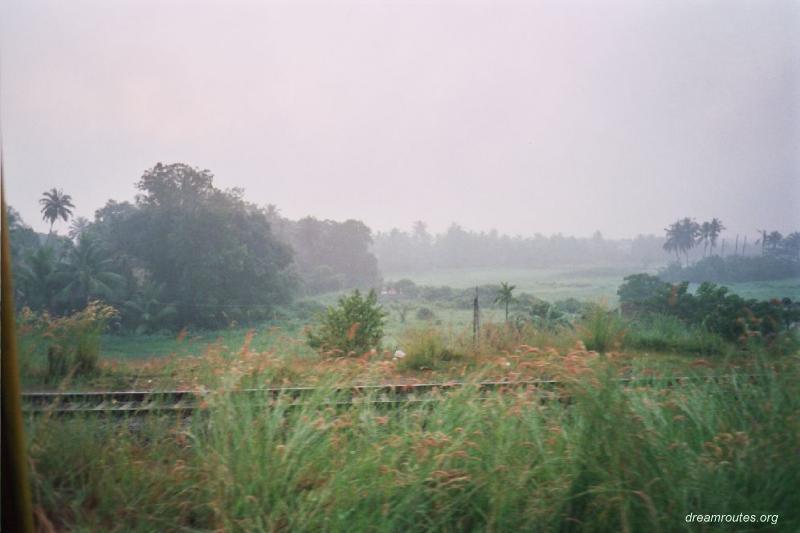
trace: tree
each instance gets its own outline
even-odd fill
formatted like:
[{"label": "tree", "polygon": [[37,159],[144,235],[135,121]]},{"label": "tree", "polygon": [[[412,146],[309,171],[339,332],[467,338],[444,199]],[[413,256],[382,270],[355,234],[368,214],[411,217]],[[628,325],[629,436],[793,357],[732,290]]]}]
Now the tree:
[{"label": "tree", "polygon": [[54,249],[49,246],[42,246],[28,253],[15,271],[15,276],[20,282],[15,284],[15,288],[20,294],[19,302],[35,310],[54,310],[55,297],[58,291],[58,286],[55,274],[57,262]]},{"label": "tree", "polygon": [[133,299],[124,302],[124,308],[128,313],[131,320],[136,325],[135,330],[137,334],[154,332],[166,328],[176,315],[175,305],[166,305],[161,302],[160,297],[164,287],[150,282],[146,282],[135,294]]},{"label": "tree", "polygon": [[715,217],[711,219],[710,226],[709,236],[710,242],[711,252],[713,255],[714,249],[716,246],[717,240],[722,231],[726,229],[721,220],[720,220]]},{"label": "tree", "polygon": [[707,253],[707,249],[709,244],[712,228],[710,222],[703,222],[699,227],[699,239],[703,244],[703,257],[705,257]]},{"label": "tree", "polygon": [[694,247],[700,234],[700,225],[695,221],[686,217],[674,223],[665,229],[666,235],[666,241],[663,246],[665,250],[675,252],[678,259],[680,252],[684,253],[687,267],[689,263],[688,254],[689,250]]},{"label": "tree", "polygon": [[163,300],[174,303],[177,312],[176,323],[178,327],[190,324],[205,327],[220,327],[234,321],[256,320],[267,316],[275,305],[288,302],[297,286],[291,269],[292,253],[288,245],[278,241],[271,232],[265,211],[243,199],[241,190],[219,190],[213,186],[213,175],[209,172],[178,163],[167,165],[159,164],[144,173],[136,186],[140,191],[135,206],[120,204],[109,205],[101,214],[105,223],[96,216],[95,230],[114,253],[130,257],[132,270],[140,271],[156,284],[163,285]]},{"label": "tree", "polygon": [[516,300],[513,296],[513,290],[515,289],[515,285],[510,285],[505,282],[501,282],[501,286],[498,290],[494,302],[504,305],[505,309],[505,321],[508,322],[509,305]]},{"label": "tree", "polygon": [[72,210],[75,206],[73,205],[71,196],[63,193],[61,189],[52,188],[50,191],[45,191],[39,202],[42,206],[41,212],[44,220],[50,221],[50,233],[52,233],[53,225],[58,218],[62,218],[65,222],[73,215]]},{"label": "tree", "polygon": [[76,217],[72,222],[69,229],[68,234],[70,238],[77,241],[88,229],[90,227],[91,223],[87,218],[83,217]]},{"label": "tree", "polygon": [[101,298],[108,301],[113,299],[117,290],[124,284],[124,277],[112,270],[112,262],[96,242],[88,236],[82,236],[74,247],[70,249],[65,262],[59,264],[55,276],[62,286],[59,295],[68,305],[73,304],[76,308],[88,303],[92,299]]},{"label": "tree", "polygon": [[777,231],[773,231],[766,235],[765,239],[765,243],[766,247],[770,253],[775,254],[781,244],[783,237],[781,233]]},{"label": "tree", "polygon": [[338,351],[346,355],[361,355],[370,350],[379,348],[385,323],[386,313],[377,302],[377,296],[374,290],[370,290],[366,297],[362,296],[357,288],[350,296],[340,298],[336,307],[329,307],[324,315],[318,328],[307,332],[308,343],[312,348],[324,351]]}]

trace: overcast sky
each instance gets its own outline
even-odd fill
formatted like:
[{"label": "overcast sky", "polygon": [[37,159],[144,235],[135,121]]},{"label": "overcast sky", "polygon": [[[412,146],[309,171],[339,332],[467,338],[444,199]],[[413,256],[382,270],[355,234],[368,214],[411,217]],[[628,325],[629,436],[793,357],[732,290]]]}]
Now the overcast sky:
[{"label": "overcast sky", "polygon": [[493,229],[512,234],[556,233],[589,235],[597,229],[612,238],[659,232],[678,217],[721,218],[732,232],[755,232],[756,227],[786,231],[800,226],[800,1],[674,1],[477,3],[445,2],[278,3],[6,0],[1,5],[0,107],[8,198],[27,222],[44,231],[37,202],[43,191],[56,186],[73,195],[77,214],[89,217],[110,198],[130,201],[141,173],[158,162],[182,162],[212,170],[220,187],[242,186],[249,201],[276,204],[286,217],[361,218],[374,229],[407,228],[419,218],[438,232],[455,220],[470,229]]}]

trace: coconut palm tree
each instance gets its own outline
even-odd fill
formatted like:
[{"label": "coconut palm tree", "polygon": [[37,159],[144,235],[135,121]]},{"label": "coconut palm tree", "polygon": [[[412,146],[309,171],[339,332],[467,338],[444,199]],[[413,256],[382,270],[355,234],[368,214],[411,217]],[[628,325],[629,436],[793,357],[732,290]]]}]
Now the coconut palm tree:
[{"label": "coconut palm tree", "polygon": [[698,241],[698,237],[700,234],[700,225],[695,221],[686,217],[674,223],[665,229],[667,239],[663,246],[665,250],[675,252],[680,263],[680,252],[685,254],[687,267],[689,263],[688,252]]},{"label": "coconut palm tree", "polygon": [[177,313],[174,305],[165,305],[160,300],[160,296],[163,291],[163,284],[155,284],[147,281],[137,293],[133,299],[125,302],[124,307],[135,316],[137,326],[135,331],[138,334],[155,332],[161,329],[166,329]]},{"label": "coconut palm tree", "polygon": [[83,217],[78,217],[72,220],[68,233],[69,237],[74,240],[78,240],[89,227],[91,223],[87,218]]},{"label": "coconut palm tree", "polygon": [[707,253],[707,250],[711,236],[712,230],[712,226],[710,222],[703,222],[699,228],[699,234],[698,241],[703,243],[704,246],[703,257],[706,257]]},{"label": "coconut palm tree", "polygon": [[53,225],[58,218],[62,218],[65,222],[73,215],[72,210],[75,206],[72,203],[71,196],[63,193],[61,189],[52,188],[50,191],[45,191],[39,202],[42,206],[41,212],[44,220],[50,221],[50,234],[52,234]]},{"label": "coconut palm tree", "polygon": [[60,264],[56,277],[63,287],[60,293],[61,298],[67,301],[81,304],[88,303],[90,299],[98,297],[109,299],[113,297],[115,292],[124,282],[124,277],[111,270],[112,260],[103,256],[102,251],[94,240],[85,235],[79,239],[77,244],[69,250],[65,262]]},{"label": "coconut palm tree", "polygon": [[722,231],[726,229],[721,220],[720,220],[715,217],[710,221],[710,231],[709,235],[710,245],[712,256],[716,246],[717,240]]},{"label": "coconut palm tree", "polygon": [[680,262],[679,249],[678,245],[678,241],[679,229],[677,222],[665,229],[666,235],[666,239],[663,245],[663,249],[668,252],[674,252],[676,255],[676,259],[679,264]]},{"label": "coconut palm tree", "polygon": [[26,256],[25,260],[18,265],[18,272],[15,272],[20,282],[14,286],[22,295],[21,300],[26,302],[29,307],[37,311],[45,309],[52,311],[55,297],[58,291],[58,284],[55,276],[57,265],[56,253],[52,247],[42,246]]},{"label": "coconut palm tree", "polygon": [[765,244],[773,254],[777,249],[781,243],[783,237],[781,233],[777,231],[773,231],[766,235],[765,240]]},{"label": "coconut palm tree", "polygon": [[505,282],[501,282],[501,288],[497,292],[497,294],[494,303],[499,303],[505,305],[505,321],[508,322],[508,317],[509,305],[517,299],[513,297],[513,290],[515,289],[515,285],[510,285]]}]

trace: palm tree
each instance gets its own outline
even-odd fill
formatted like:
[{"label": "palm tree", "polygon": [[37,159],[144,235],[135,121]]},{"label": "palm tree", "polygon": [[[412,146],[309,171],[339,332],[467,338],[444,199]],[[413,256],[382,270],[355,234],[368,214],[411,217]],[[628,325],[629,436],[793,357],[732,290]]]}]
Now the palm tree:
[{"label": "palm tree", "polygon": [[712,255],[718,238],[722,231],[726,229],[721,220],[720,220],[715,217],[710,221],[710,231],[709,235],[711,251]]},{"label": "palm tree", "polygon": [[794,232],[790,234],[783,238],[782,243],[784,249],[787,255],[792,258],[796,258],[800,257],[800,232]]},{"label": "palm tree", "polygon": [[501,288],[497,292],[497,294],[494,303],[499,303],[504,304],[505,308],[505,321],[508,322],[508,312],[510,303],[516,301],[512,294],[514,289],[515,289],[515,285],[510,285],[505,282],[501,282]]},{"label": "palm tree", "polygon": [[757,229],[756,231],[760,233],[761,237],[755,241],[755,245],[761,244],[762,252],[762,256],[765,255],[767,242],[768,240],[767,235],[767,231],[764,229]]},{"label": "palm tree", "polygon": [[666,235],[666,239],[663,246],[663,249],[668,252],[675,252],[676,256],[676,260],[680,263],[679,249],[678,244],[678,238],[679,232],[678,223],[676,222],[669,227],[665,229]]},{"label": "palm tree", "polygon": [[70,226],[68,233],[69,237],[74,240],[78,240],[89,227],[91,223],[86,217],[82,217],[75,218]]},{"label": "palm tree", "polygon": [[699,228],[699,241],[703,242],[704,248],[703,257],[706,257],[708,245],[711,238],[712,230],[712,224],[709,222],[703,222]]},{"label": "palm tree", "polygon": [[59,295],[65,300],[75,302],[88,303],[93,297],[112,298],[115,292],[124,282],[124,277],[111,270],[112,260],[104,257],[100,248],[95,241],[87,236],[82,236],[76,246],[72,247],[69,251],[65,262],[60,265],[57,274],[57,279],[64,285]]},{"label": "palm tree", "polygon": [[777,249],[781,242],[783,238],[782,234],[777,231],[773,231],[767,235],[766,234],[765,241],[766,245],[770,250],[773,254]]},{"label": "palm tree", "polygon": [[42,246],[26,256],[25,261],[18,265],[19,269],[17,273],[20,283],[15,285],[15,289],[19,290],[24,295],[21,299],[34,310],[53,310],[54,299],[58,290],[56,275],[57,261],[53,247]]},{"label": "palm tree", "polygon": [[42,206],[41,212],[44,220],[50,221],[50,233],[52,234],[53,225],[58,218],[62,218],[65,222],[73,215],[72,210],[75,206],[72,203],[70,195],[66,194],[60,189],[53,188],[49,191],[45,191],[39,202]]},{"label": "palm tree", "polygon": [[674,223],[665,229],[667,239],[662,248],[668,251],[675,251],[679,263],[680,261],[679,252],[684,252],[686,259],[686,266],[689,264],[688,252],[698,241],[698,237],[700,234],[700,225],[695,221],[686,217]]},{"label": "palm tree", "polygon": [[136,332],[138,334],[154,332],[167,327],[169,321],[175,317],[176,313],[176,309],[174,305],[165,305],[160,302],[160,295],[163,291],[163,284],[157,285],[151,282],[144,284],[139,292],[135,295],[134,299],[124,303],[124,307],[135,315],[137,323]]}]

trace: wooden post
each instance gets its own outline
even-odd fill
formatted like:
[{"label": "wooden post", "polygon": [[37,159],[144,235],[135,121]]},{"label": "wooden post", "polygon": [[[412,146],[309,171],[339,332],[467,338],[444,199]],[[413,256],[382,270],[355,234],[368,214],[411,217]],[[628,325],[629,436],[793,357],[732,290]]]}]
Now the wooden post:
[{"label": "wooden post", "polygon": [[19,374],[16,339],[15,310],[13,296],[8,220],[3,179],[2,154],[0,151],[0,217],[2,244],[0,251],[2,270],[0,279],[2,307],[0,314],[2,324],[0,365],[2,406],[1,436],[2,446],[2,512],[1,525],[2,531],[15,532],[33,532],[33,521],[31,497],[31,489],[29,483],[26,446],[23,431]]},{"label": "wooden post", "polygon": [[477,349],[479,334],[480,322],[479,313],[480,313],[479,309],[478,288],[476,287],[475,291],[475,295],[473,303],[473,344],[475,349]]}]

